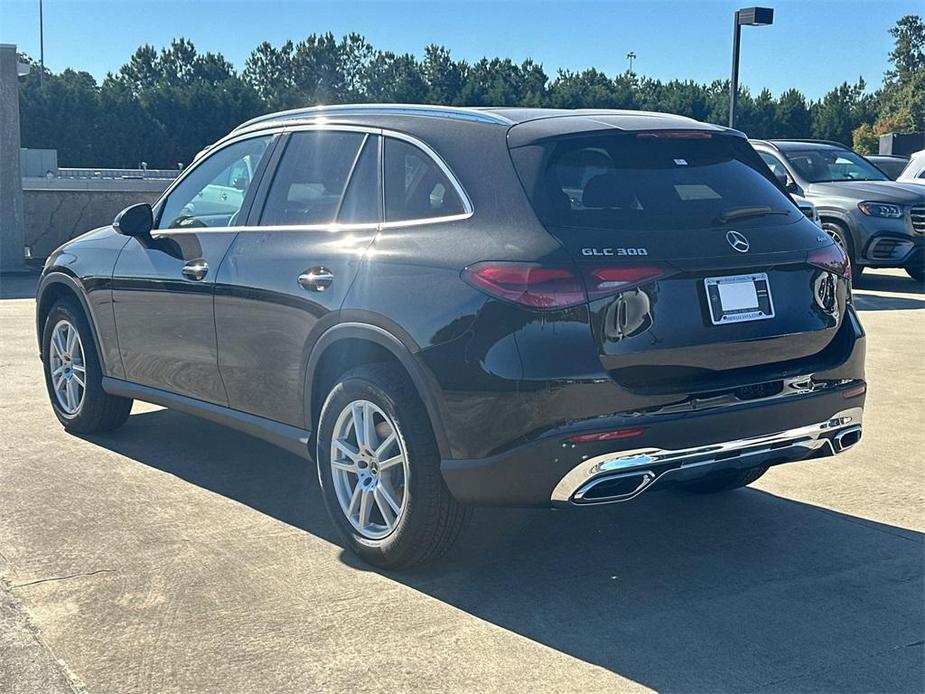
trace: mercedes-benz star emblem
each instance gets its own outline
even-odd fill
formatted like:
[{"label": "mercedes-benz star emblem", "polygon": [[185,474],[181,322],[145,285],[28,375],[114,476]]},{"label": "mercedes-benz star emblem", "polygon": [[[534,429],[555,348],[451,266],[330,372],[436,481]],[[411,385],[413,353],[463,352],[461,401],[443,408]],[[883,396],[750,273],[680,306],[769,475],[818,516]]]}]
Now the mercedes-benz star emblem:
[{"label": "mercedes-benz star emblem", "polygon": [[731,230],[726,233],[726,239],[727,241],[733,249],[741,253],[747,253],[750,247],[749,241],[744,235],[736,231]]}]

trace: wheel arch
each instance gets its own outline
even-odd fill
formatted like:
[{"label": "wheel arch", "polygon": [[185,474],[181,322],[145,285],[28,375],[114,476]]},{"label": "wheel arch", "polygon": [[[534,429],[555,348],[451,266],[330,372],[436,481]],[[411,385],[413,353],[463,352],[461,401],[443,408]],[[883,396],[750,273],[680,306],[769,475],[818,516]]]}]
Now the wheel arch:
[{"label": "wheel arch", "polygon": [[84,291],[78,280],[69,274],[59,271],[54,271],[43,276],[36,293],[36,331],[40,358],[43,358],[43,333],[48,314],[56,302],[64,298],[72,298],[76,299],[86,318],[91,330],[93,345],[99,364],[105,368],[101,352],[97,326]]},{"label": "wheel arch", "polygon": [[433,395],[432,378],[413,354],[413,348],[390,331],[380,326],[368,323],[351,321],[337,324],[327,329],[317,340],[310,353],[306,370],[304,395],[306,419],[314,435],[317,431],[317,424],[327,385],[332,386],[338,377],[351,368],[360,364],[387,361],[393,361],[407,374],[427,412],[441,457],[447,457],[449,448],[438,405]]}]

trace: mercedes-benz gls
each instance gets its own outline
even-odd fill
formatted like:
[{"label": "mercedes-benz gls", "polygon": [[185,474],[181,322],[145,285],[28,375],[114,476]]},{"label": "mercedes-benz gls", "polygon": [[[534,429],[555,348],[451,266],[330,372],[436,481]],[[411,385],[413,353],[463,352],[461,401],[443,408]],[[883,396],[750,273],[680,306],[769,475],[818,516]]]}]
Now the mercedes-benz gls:
[{"label": "mercedes-benz gls", "polygon": [[838,454],[860,440],[864,398],[864,334],[851,303],[848,260],[842,248],[803,214],[741,133],[680,117],[642,112],[375,106],[309,108],[254,119],[205,150],[154,205],[132,205],[107,226],[66,243],[48,258],[38,293],[37,326],[51,405],[67,431],[99,433],[124,423],[136,398],[218,421],[270,441],[314,462],[329,514],[350,547],[373,565],[396,567],[427,560],[444,551],[458,534],[471,504],[582,506],[630,500],[651,489],[677,485],[702,493],[748,485],[774,464]]}]

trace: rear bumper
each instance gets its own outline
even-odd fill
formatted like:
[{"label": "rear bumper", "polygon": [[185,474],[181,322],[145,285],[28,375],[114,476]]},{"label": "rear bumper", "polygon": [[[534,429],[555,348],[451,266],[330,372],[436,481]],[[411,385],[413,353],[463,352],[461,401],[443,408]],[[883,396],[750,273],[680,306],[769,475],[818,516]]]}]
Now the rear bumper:
[{"label": "rear bumper", "polygon": [[857,388],[863,381],[854,381],[816,393],[677,415],[595,418],[592,429],[602,431],[630,428],[643,430],[639,436],[615,442],[571,443],[568,438],[578,432],[588,432],[589,421],[577,422],[556,429],[530,443],[480,460],[444,460],[441,467],[448,488],[459,501],[480,505],[539,506],[604,503],[630,500],[653,486],[698,478],[729,468],[744,468],[772,465],[834,454],[854,444],[860,436],[865,395]]}]

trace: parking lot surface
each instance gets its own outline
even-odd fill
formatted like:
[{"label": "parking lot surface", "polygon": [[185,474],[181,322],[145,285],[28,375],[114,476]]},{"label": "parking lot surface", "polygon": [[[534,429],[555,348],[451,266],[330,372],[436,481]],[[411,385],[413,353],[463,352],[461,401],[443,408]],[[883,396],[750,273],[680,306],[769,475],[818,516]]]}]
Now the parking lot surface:
[{"label": "parking lot surface", "polygon": [[571,511],[480,509],[459,545],[437,565],[404,573],[372,572],[341,550],[324,514],[314,474],[304,462],[256,439],[185,415],[138,403],[127,425],[111,434],[78,439],[63,432],[47,403],[34,337],[30,278],[12,278],[0,283],[0,487],[0,692],[88,692],[463,691],[837,691],[918,692],[924,689],[923,534],[925,527],[925,294],[901,272],[865,274],[855,294],[867,334],[869,391],[863,442],[843,456],[776,468],[750,488],[710,498],[660,492],[627,504]]}]

